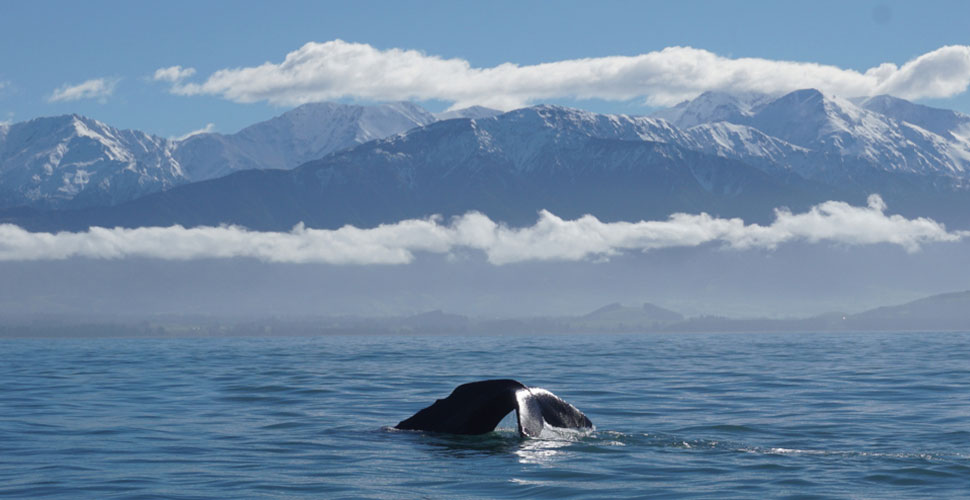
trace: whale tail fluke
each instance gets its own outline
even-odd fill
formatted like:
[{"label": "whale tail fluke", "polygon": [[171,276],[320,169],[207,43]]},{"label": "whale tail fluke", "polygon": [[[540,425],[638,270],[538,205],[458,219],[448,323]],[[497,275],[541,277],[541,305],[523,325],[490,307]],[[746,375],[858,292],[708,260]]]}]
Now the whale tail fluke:
[{"label": "whale tail fluke", "polygon": [[563,400],[551,392],[541,388],[530,388],[531,397],[537,401],[541,410],[541,417],[546,425],[561,428],[573,429],[584,428],[592,428],[593,424],[588,417],[571,404]]},{"label": "whale tail fluke", "polygon": [[498,424],[510,411],[517,410],[518,432],[523,436],[538,437],[545,426],[574,429],[590,429],[594,425],[581,411],[545,389],[528,387],[512,379],[500,379],[475,382],[459,385],[447,398],[438,400],[430,406],[421,410],[411,417],[402,421],[395,427],[399,429],[461,434],[482,434],[493,431]]}]

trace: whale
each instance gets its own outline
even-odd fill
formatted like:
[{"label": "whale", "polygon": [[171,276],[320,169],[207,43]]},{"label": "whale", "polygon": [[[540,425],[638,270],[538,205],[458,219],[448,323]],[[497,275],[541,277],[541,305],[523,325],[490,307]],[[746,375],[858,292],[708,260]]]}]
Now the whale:
[{"label": "whale", "polygon": [[437,400],[432,404],[397,424],[396,429],[467,435],[485,434],[494,430],[504,417],[514,410],[517,414],[517,429],[520,437],[539,437],[545,427],[586,430],[592,430],[594,426],[588,417],[575,407],[546,389],[529,387],[513,379],[494,379],[467,383],[457,386],[447,398]]}]

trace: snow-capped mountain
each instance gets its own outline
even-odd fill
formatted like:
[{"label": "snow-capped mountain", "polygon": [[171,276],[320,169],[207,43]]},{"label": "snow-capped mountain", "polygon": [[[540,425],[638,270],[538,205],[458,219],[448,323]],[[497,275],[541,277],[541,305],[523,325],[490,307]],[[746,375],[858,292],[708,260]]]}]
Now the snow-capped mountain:
[{"label": "snow-capped mountain", "polygon": [[[898,179],[888,179],[887,175],[902,175],[918,182],[960,188],[970,180],[970,117],[950,111],[926,107],[886,95],[853,101],[825,94],[813,89],[804,89],[776,97],[748,94],[741,97],[711,92],[654,115],[687,127],[686,132],[698,137],[697,149],[732,158],[752,159],[764,168],[788,167],[804,178],[832,184],[849,182],[874,189],[898,189]],[[758,139],[754,143],[747,139],[726,143],[717,139],[725,133],[714,131],[711,127],[727,127],[727,123],[740,135]],[[737,126],[750,127],[757,131],[742,132]]]},{"label": "snow-capped mountain", "polygon": [[941,136],[911,123],[894,119],[882,114],[860,107],[845,99],[825,95],[818,91],[809,89],[793,92],[764,105],[747,120],[748,124],[768,134],[806,148],[840,159],[840,163],[830,162],[819,166],[815,172],[805,172],[806,176],[832,182],[841,182],[851,178],[856,182],[866,182],[865,171],[901,173],[945,179],[958,183],[966,180],[970,165],[970,143]]},{"label": "snow-capped mountain", "polygon": [[719,91],[707,91],[692,100],[682,102],[671,108],[660,110],[652,114],[653,117],[661,118],[673,124],[679,128],[686,129],[700,124],[724,121],[735,123],[741,123],[752,115],[754,110],[773,99],[772,95],[753,92],[731,93]]},{"label": "snow-capped mountain", "polygon": [[801,174],[810,171],[817,163],[816,155],[813,151],[766,134],[753,127],[722,121],[693,126],[684,131],[689,138],[688,147],[710,154],[743,161],[764,171],[772,174],[787,175],[791,173]]},{"label": "snow-capped mountain", "polygon": [[949,134],[955,139],[967,141],[970,136],[970,115],[944,109],[934,108],[909,102],[905,100],[888,95],[882,95],[853,101],[857,105],[901,122],[906,122],[945,137]]},{"label": "snow-capped mountain", "polygon": [[[453,140],[468,144],[471,154],[483,151],[493,153],[500,152],[515,171],[528,171],[556,167],[549,164],[549,159],[557,150],[578,147],[593,138],[640,142],[646,141],[675,144],[685,144],[690,140],[684,133],[664,121],[651,118],[599,114],[552,105],[540,105],[511,111],[496,117],[472,120],[467,123],[473,133]],[[460,165],[456,160],[454,168]]]},{"label": "snow-capped mountain", "polygon": [[[440,119],[417,105],[403,102],[368,106],[327,103],[306,104],[267,121],[253,125],[233,134],[201,133],[179,140],[166,139],[135,131],[117,129],[92,119],[75,115],[38,119],[15,124],[0,123],[0,207],[27,206],[42,209],[111,205],[183,184],[215,178],[237,171],[250,169],[291,168],[338,150],[405,131]],[[454,116],[485,116],[494,112],[483,107],[451,112]]]},{"label": "snow-capped mountain", "polygon": [[239,224],[256,229],[288,230],[301,221],[311,227],[338,227],[348,224],[365,226],[436,214],[452,216],[476,209],[499,221],[516,224],[532,224],[542,208],[564,217],[578,217],[589,212],[605,220],[637,220],[643,218],[662,218],[675,211],[708,212],[754,220],[770,218],[772,208],[780,206],[807,207],[818,193],[782,176],[771,175],[747,163],[681,146],[696,139],[661,119],[598,114],[556,106],[534,106],[487,118],[446,120],[334,153],[291,170],[249,170],[206,182],[182,186],[119,206],[18,221],[33,229],[69,228],[76,229],[94,225],[114,226]]},{"label": "snow-capped mountain", "polygon": [[194,135],[177,144],[176,157],[185,168],[188,178],[192,181],[216,178],[236,171],[257,168],[288,169],[338,150],[405,131],[412,128],[429,124],[437,120],[435,116],[417,105],[405,102],[366,106],[325,102],[305,104],[272,119],[248,127],[235,134],[227,135],[212,133]]},{"label": "snow-capped mountain", "polygon": [[685,146],[710,154],[744,161],[772,173],[802,172],[815,163],[811,158],[812,150],[794,144],[747,125],[757,110],[774,99],[771,95],[752,92],[733,94],[716,91],[708,91],[689,101],[685,101],[673,107],[655,112],[651,117],[665,120],[683,131],[689,138]]},{"label": "snow-capped mountain", "polygon": [[[500,221],[529,223],[543,207],[565,216],[589,213],[606,218],[664,217],[677,210],[744,216],[746,220],[769,219],[775,206],[803,207],[832,198],[861,203],[869,193],[880,192],[893,209],[967,224],[960,214],[970,212],[970,116],[883,96],[852,101],[808,89],[777,96],[747,94],[739,96],[710,92],[655,116],[605,115],[545,104],[498,114],[492,110],[474,109],[433,115],[414,105],[400,103],[376,107],[318,104],[304,106],[232,135],[201,134],[176,143],[151,138],[173,164],[177,184],[239,171],[226,177],[178,187],[114,208],[36,216],[33,220],[0,215],[0,219],[46,228],[114,225],[235,223],[261,228],[285,229],[300,221],[321,227],[388,222],[403,218],[481,210]],[[268,167],[289,168],[308,158],[312,160],[291,171],[257,171]],[[17,125],[11,125],[3,142],[7,152]]]},{"label": "snow-capped mountain", "polygon": [[180,165],[172,156],[173,146],[169,141],[137,131],[116,129],[96,120],[76,115],[42,118],[5,126],[0,138],[0,202],[5,206],[29,205],[46,208],[64,206],[110,205],[174,186],[183,182],[185,177]]}]

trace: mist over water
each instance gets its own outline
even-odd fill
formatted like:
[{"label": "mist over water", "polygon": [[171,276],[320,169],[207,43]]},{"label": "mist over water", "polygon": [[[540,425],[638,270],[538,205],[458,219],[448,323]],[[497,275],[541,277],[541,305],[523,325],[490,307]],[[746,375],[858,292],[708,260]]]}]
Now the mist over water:
[{"label": "mist over water", "polygon": [[[964,382],[970,374],[970,333],[912,334],[748,334],[555,336],[434,336],[121,340],[8,340],[0,343],[0,495],[7,498],[319,498],[323,497],[556,498],[659,497],[679,498],[790,497],[960,498],[970,478],[970,390]],[[596,424],[596,431],[586,436],[523,440],[507,429],[479,437],[436,435],[387,429],[466,381],[508,376],[550,390],[581,409]]]},{"label": "mist over water", "polygon": [[850,313],[886,305],[894,305],[935,294],[966,290],[970,279],[970,242],[927,244],[914,254],[894,245],[847,247],[824,244],[786,244],[774,250],[741,250],[710,246],[624,253],[605,261],[539,262],[493,265],[480,252],[461,252],[450,256],[419,254],[412,264],[388,266],[351,266],[269,263],[248,259],[217,259],[193,261],[73,259],[37,262],[0,262],[0,312],[7,318],[25,314],[42,314],[145,316],[158,314],[207,315],[218,317],[262,316],[290,317],[352,314],[366,316],[413,314],[439,309],[450,313],[487,317],[584,314],[614,302],[637,305],[648,302],[688,315],[718,314],[729,317],[771,316],[778,317],[804,316],[834,311]]}]

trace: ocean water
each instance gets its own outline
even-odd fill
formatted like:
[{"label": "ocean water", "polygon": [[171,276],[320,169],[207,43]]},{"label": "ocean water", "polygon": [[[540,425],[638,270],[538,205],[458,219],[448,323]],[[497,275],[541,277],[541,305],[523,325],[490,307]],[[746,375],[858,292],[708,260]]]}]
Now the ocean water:
[{"label": "ocean water", "polygon": [[[521,336],[333,336],[303,338],[0,340],[0,498],[678,498],[967,498],[970,494],[970,333],[879,334],[777,334]],[[389,428],[464,382],[505,376],[551,390],[586,413],[597,426],[593,433],[550,439],[520,439],[511,428],[473,437],[395,431]]]}]

